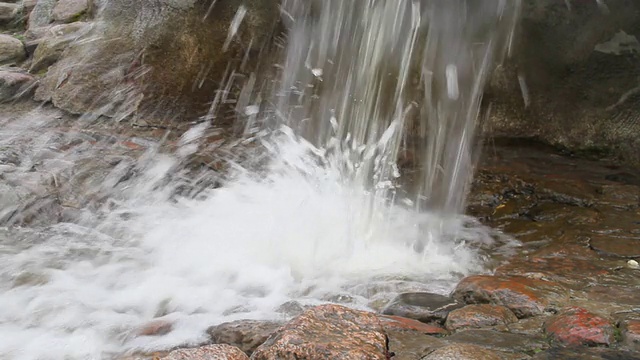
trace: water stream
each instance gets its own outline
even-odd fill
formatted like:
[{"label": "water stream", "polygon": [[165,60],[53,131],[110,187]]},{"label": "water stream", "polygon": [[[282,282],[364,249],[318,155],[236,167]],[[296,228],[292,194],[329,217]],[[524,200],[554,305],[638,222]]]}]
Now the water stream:
[{"label": "water stream", "polygon": [[[109,359],[125,352],[154,350],[206,342],[205,328],[222,322],[250,318],[287,319],[283,304],[308,305],[331,301],[369,310],[401,291],[420,290],[447,293],[459,277],[484,270],[479,248],[492,245],[497,235],[462,213],[476,155],[474,146],[483,84],[494,65],[508,52],[520,1],[491,0],[475,1],[282,1],[283,17],[288,26],[288,43],[281,76],[271,93],[261,95],[273,105],[246,124],[248,139],[241,139],[227,154],[231,166],[223,173],[189,171],[186,159],[204,145],[205,136],[216,124],[200,124],[183,134],[170,152],[161,138],[132,152],[110,128],[83,117],[74,120],[44,107],[3,115],[0,119],[0,164],[3,180],[0,199],[0,307],[0,359]],[[172,332],[163,336],[139,336],[136,331],[155,318],[173,323]],[[401,169],[396,162],[403,152],[413,153],[412,170]]]}]

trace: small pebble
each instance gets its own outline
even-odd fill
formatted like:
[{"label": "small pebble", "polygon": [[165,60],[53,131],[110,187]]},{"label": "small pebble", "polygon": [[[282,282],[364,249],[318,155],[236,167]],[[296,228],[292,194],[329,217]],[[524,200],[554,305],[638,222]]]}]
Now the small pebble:
[{"label": "small pebble", "polygon": [[627,263],[628,267],[634,269],[640,269],[640,264],[635,260],[629,260]]}]

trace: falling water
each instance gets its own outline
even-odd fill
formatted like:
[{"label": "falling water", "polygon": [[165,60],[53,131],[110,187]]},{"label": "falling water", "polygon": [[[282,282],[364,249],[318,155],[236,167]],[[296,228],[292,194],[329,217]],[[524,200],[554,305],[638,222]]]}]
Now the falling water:
[{"label": "falling water", "polygon": [[[287,43],[279,80],[274,89],[253,98],[256,74],[252,75],[236,104],[247,119],[247,137],[216,150],[225,154],[230,170],[195,173],[186,166],[190,155],[209,149],[204,137],[216,124],[201,123],[182,135],[171,152],[159,143],[146,144],[141,155],[123,151],[117,134],[100,134],[100,127],[85,116],[70,124],[40,109],[0,118],[0,167],[4,181],[0,192],[0,264],[0,359],[112,359],[125,352],[148,351],[206,342],[205,328],[222,322],[250,318],[284,319],[290,315],[286,309],[332,301],[363,309],[374,309],[401,291],[431,291],[446,293],[460,276],[484,270],[476,248],[492,244],[496,235],[476,221],[461,215],[476,153],[474,144],[483,85],[492,68],[508,53],[520,1],[492,0],[407,1],[343,0],[283,0],[282,16],[287,28]],[[172,323],[172,331],[163,336],[142,336],[138,330],[153,319]],[[242,6],[229,29],[228,45],[247,13]],[[44,219],[58,201],[64,210],[54,221]],[[221,103],[224,91],[212,96],[212,111]],[[409,167],[396,164],[401,157],[412,159]]]}]

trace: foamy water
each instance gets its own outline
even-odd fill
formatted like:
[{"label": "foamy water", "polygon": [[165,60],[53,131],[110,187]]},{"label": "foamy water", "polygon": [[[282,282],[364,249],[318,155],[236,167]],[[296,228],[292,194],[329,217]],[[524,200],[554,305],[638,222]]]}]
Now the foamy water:
[{"label": "foamy water", "polygon": [[[124,352],[165,349],[175,345],[198,344],[207,340],[205,329],[210,326],[235,319],[286,319],[277,308],[293,299],[304,305],[346,299],[349,306],[368,310],[371,301],[389,299],[398,291],[425,290],[447,293],[461,275],[483,270],[480,258],[468,245],[492,242],[490,231],[464,218],[441,219],[433,215],[417,213],[402,206],[389,204],[355,185],[321,156],[322,151],[292,137],[286,136],[272,147],[273,160],[268,168],[258,172],[238,168],[234,177],[223,187],[206,191],[196,199],[170,200],[170,185],[165,190],[156,186],[180,159],[158,154],[148,161],[138,177],[131,179],[106,217],[90,226],[67,223],[29,229],[13,228],[0,230],[0,359],[90,359],[112,358]],[[173,330],[165,336],[137,336],[136,331],[154,318],[173,322]],[[416,241],[427,246],[420,252],[413,250]],[[371,206],[371,201],[380,201],[379,206]]]}]

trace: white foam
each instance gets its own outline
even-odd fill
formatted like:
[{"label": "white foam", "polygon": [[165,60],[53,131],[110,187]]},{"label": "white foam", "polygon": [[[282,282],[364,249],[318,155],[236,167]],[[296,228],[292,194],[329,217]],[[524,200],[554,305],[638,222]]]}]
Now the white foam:
[{"label": "white foam", "polygon": [[[284,145],[274,147],[279,153],[269,170],[259,173],[240,170],[234,180],[222,188],[212,190],[199,199],[168,200],[167,192],[160,191],[154,186],[172,167],[174,160],[167,156],[156,156],[141,176],[127,191],[128,196],[100,227],[101,232],[77,225],[61,224],[40,231],[6,230],[0,236],[0,359],[82,359],[107,357],[112,354],[135,350],[155,350],[183,344],[196,344],[206,339],[205,328],[225,321],[247,318],[283,318],[276,308],[291,299],[306,303],[319,303],[335,295],[346,295],[354,300],[349,306],[366,309],[368,301],[380,295],[373,289],[388,287],[393,292],[394,279],[437,291],[446,292],[460,275],[481,269],[477,256],[453,238],[485,241],[491,237],[483,228],[464,228],[464,219],[440,219],[428,214],[419,214],[399,206],[370,206],[371,194],[345,180],[335,166],[322,165],[316,154],[322,152],[289,138]],[[174,330],[163,337],[134,336],[136,329],[158,316],[174,323]],[[421,253],[412,249],[417,241],[426,246]],[[23,285],[16,282],[26,278],[32,279]],[[119,214],[129,214],[125,221]]]}]

